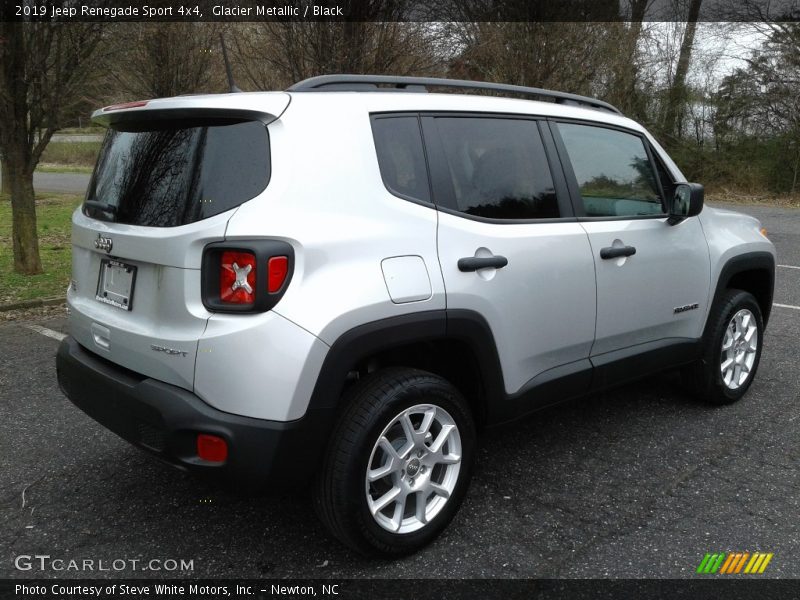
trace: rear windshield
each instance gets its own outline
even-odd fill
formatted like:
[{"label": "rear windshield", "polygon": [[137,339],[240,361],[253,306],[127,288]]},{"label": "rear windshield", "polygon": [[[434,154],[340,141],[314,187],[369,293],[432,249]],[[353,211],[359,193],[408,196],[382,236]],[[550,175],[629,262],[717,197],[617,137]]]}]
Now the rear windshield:
[{"label": "rear windshield", "polygon": [[270,177],[270,153],[268,133],[265,124],[257,121],[207,119],[203,120],[115,124],[107,133],[87,194],[83,212],[94,218],[128,224],[159,227],[171,227],[195,222],[229,210],[256,196],[266,188]]}]

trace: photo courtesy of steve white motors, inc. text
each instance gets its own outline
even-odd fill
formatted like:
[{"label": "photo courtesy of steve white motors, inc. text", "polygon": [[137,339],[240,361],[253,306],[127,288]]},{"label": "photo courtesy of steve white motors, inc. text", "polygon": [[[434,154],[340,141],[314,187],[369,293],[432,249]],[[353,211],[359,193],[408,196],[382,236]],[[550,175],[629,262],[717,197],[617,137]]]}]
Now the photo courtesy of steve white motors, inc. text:
[{"label": "photo courtesy of steve white motors, inc. text", "polygon": [[250,585],[235,584],[231,585],[213,585],[190,583],[183,584],[165,583],[109,584],[75,584],[60,583],[56,584],[15,584],[15,596],[20,597],[28,596],[49,597],[133,597],[139,598],[148,597],[178,597],[186,595],[194,598],[206,596],[211,598],[248,596],[258,594],[294,597],[338,596],[340,585],[331,583],[325,584],[295,585],[272,584]]}]

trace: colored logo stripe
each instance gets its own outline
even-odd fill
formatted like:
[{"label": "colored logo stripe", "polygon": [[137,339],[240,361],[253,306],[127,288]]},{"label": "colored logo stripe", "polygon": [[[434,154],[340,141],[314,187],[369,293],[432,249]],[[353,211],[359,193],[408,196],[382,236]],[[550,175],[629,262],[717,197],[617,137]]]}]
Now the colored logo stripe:
[{"label": "colored logo stripe", "polygon": [[714,554],[706,554],[703,560],[697,570],[697,573],[706,573],[704,574],[716,573],[720,567],[725,557],[725,553],[716,553]]},{"label": "colored logo stripe", "polygon": [[696,571],[697,573],[708,574],[736,574],[740,573],[751,574],[759,574],[763,573],[775,554],[771,553],[755,553],[751,554],[747,552],[733,552],[729,553],[706,553]]},{"label": "colored logo stripe", "polygon": [[752,574],[759,573],[763,573],[773,556],[773,553],[765,554],[767,553],[754,553],[752,558],[743,572]]},{"label": "colored logo stripe", "polygon": [[749,553],[729,553],[728,557],[719,573],[725,574],[738,573],[750,555]]}]

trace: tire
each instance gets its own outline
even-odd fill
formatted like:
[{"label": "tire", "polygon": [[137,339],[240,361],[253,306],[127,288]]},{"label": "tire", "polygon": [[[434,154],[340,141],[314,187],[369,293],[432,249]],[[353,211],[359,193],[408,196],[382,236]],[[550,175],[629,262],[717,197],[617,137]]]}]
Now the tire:
[{"label": "tire", "polygon": [[[314,501],[315,510],[332,535],[351,548],[366,556],[395,557],[413,553],[428,544],[440,534],[456,513],[467,491],[474,460],[476,437],[474,421],[467,404],[457,389],[441,377],[419,370],[407,368],[389,368],[371,374],[350,389],[345,398],[345,411],[335,427],[315,486]],[[403,427],[403,422],[413,427],[413,434]],[[374,481],[368,483],[368,468]]]},{"label": "tire", "polygon": [[[741,290],[732,289],[725,292],[711,308],[703,340],[703,351],[701,360],[685,369],[684,374],[690,389],[700,400],[716,405],[724,405],[734,403],[743,397],[753,381],[759,364],[762,347],[764,326],[760,307],[752,294]],[[724,363],[729,365],[726,370]]]}]

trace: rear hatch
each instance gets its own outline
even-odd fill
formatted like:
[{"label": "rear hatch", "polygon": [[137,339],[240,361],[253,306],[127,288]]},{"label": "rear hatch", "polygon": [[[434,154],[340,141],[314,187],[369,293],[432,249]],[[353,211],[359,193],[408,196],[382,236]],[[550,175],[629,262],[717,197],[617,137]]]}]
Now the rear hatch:
[{"label": "rear hatch", "polygon": [[210,315],[201,301],[201,264],[204,245],[224,239],[227,223],[239,205],[262,194],[270,180],[270,148],[267,124],[279,116],[289,103],[289,95],[282,93],[234,94],[168,99],[111,107],[96,112],[92,119],[108,128],[84,203],[73,215],[73,251],[72,280],[68,293],[70,332],[82,346],[108,360],[147,376],[192,390],[197,345]]}]

